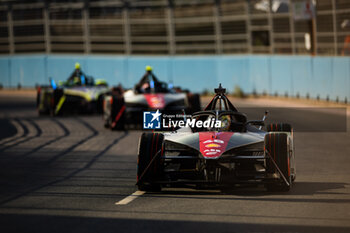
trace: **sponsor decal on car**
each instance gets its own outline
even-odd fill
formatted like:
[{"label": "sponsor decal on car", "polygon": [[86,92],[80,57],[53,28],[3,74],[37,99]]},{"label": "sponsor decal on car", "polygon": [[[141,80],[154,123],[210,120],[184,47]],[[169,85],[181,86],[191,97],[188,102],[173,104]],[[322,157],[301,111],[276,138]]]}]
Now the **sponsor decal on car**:
[{"label": "sponsor decal on car", "polygon": [[227,144],[229,140],[233,134],[233,132],[199,132],[200,150],[203,156],[207,158],[216,158],[222,154],[226,149]]},{"label": "sponsor decal on car", "polygon": [[213,147],[217,148],[222,146],[221,145],[213,143],[209,144],[204,146],[208,148],[213,148]]},{"label": "sponsor decal on car", "polygon": [[164,94],[146,94],[144,95],[149,106],[154,109],[161,109],[165,107],[165,99]]}]

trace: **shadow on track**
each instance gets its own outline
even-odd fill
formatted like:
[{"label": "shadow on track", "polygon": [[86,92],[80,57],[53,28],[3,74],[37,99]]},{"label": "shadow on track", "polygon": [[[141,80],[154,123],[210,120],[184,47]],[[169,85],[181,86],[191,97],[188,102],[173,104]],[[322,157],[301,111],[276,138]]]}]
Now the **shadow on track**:
[{"label": "shadow on track", "polygon": [[55,123],[63,130],[64,134],[55,138],[44,143],[39,146],[38,146],[22,155],[24,157],[34,153],[38,151],[46,146],[47,146],[58,141],[63,138],[68,137],[70,135],[70,131],[60,122],[56,119],[51,119],[51,121],[53,121]]},{"label": "shadow on track", "polygon": [[49,164],[54,162],[58,159],[64,155],[72,151],[78,146],[97,136],[99,133],[97,130],[87,123],[81,119],[78,120],[76,119],[80,124],[82,124],[92,132],[92,134],[91,135],[84,138],[78,142],[74,144],[65,150],[58,154],[53,157],[46,162]]},{"label": "shadow on track", "polygon": [[106,233],[113,232],[137,233],[142,232],[166,232],[170,233],[177,232],[199,232],[203,233],[208,232],[278,232],[285,233],[296,232],[301,233],[308,232],[326,233],[330,232],[341,233],[349,233],[350,227],[320,226],[303,226],[284,224],[269,224],[237,223],[194,221],[170,220],[157,220],[126,218],[81,217],[69,216],[35,215],[23,214],[0,214],[0,232],[34,232],[38,233],[45,232],[64,232],[68,233],[72,232],[77,233],[102,232]]},{"label": "shadow on track", "polygon": [[[183,199],[201,199],[206,200],[210,199],[229,200],[245,200],[264,201],[287,202],[305,202],[328,203],[349,203],[349,199],[339,198],[341,199],[317,198],[314,197],[310,198],[295,198],[291,199],[290,196],[294,197],[300,195],[312,196],[316,194],[323,194],[325,195],[330,194],[349,195],[344,193],[332,192],[329,190],[343,189],[350,184],[345,183],[315,182],[298,182],[294,184],[293,189],[289,192],[268,192],[262,188],[246,188],[226,189],[220,192],[219,190],[196,190],[180,190],[172,189],[165,190],[159,193],[151,193],[139,198],[148,197],[164,198]],[[278,198],[274,198],[274,196],[279,196]],[[226,197],[231,195],[233,197]]]},{"label": "shadow on track", "polygon": [[[55,179],[50,181],[46,181],[45,184],[39,183],[41,181],[36,181],[37,171],[39,170],[43,173],[48,172],[50,175],[50,170],[52,167],[48,165],[53,163],[59,158],[65,155],[73,150],[73,149],[98,135],[98,131],[94,129],[91,125],[79,118],[79,122],[92,131],[92,135],[84,138],[67,149],[59,153],[55,156],[49,160],[44,163],[35,161],[35,159],[29,159],[25,161],[27,162],[26,167],[22,168],[20,176],[22,176],[19,179],[32,180],[34,184],[25,184],[26,190],[17,190],[24,187],[21,186],[16,190],[12,190],[11,193],[18,193],[10,198],[6,198],[0,202],[0,205],[3,205],[9,202],[36,191],[40,189],[66,180],[91,167],[91,165],[114,145],[118,143],[120,140],[128,135],[128,132],[126,131],[119,137],[109,144],[101,151],[92,157],[89,162],[85,164],[85,166],[78,168],[66,175],[58,178],[57,174],[51,174],[51,177],[55,177]],[[0,179],[0,185],[9,184],[6,177],[9,176],[4,168],[0,175],[3,173]],[[4,166],[9,167],[13,167],[13,164],[2,164],[4,161],[0,161],[1,168]],[[15,180],[14,183],[19,181]],[[36,148],[32,149],[36,151]],[[13,179],[18,179],[16,177]]]},{"label": "shadow on track", "polygon": [[[16,135],[17,131],[16,127],[13,125],[11,123],[9,119],[0,119],[0,125],[1,129],[0,134],[0,140],[11,137]],[[0,143],[1,146],[4,143]]]},{"label": "shadow on track", "polygon": [[[34,119],[25,119],[35,128],[36,132],[34,136],[27,137],[28,133],[29,133],[28,129],[19,119],[15,119],[20,125],[23,128],[24,132],[24,134],[19,138],[25,138],[25,139],[10,145],[4,147],[0,149],[0,152],[4,151],[8,149],[19,145],[25,142],[27,142],[35,138],[37,138],[41,136],[42,132],[41,128],[32,120]],[[6,143],[8,143],[7,141]]]},{"label": "shadow on track", "polygon": [[[15,120],[22,129],[23,130],[23,134],[21,136],[15,137],[13,138],[0,143],[0,145],[2,145],[18,140],[22,138],[24,138],[28,135],[29,131],[27,127],[17,118],[14,118],[14,122]],[[6,128],[7,127],[6,123],[5,125],[1,125],[2,128]],[[1,150],[5,150],[6,146],[3,148],[1,148]]]}]

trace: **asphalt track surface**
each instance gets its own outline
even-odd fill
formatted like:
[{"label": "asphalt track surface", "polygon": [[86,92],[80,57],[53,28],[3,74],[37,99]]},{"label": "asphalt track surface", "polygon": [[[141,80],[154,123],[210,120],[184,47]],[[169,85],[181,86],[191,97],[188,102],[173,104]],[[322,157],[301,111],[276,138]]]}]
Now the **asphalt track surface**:
[{"label": "asphalt track surface", "polygon": [[[75,232],[255,232],[350,232],[350,136],[348,128],[341,129],[343,123],[339,123],[338,114],[323,115],[318,113],[326,110],[314,110],[293,116],[294,124],[307,125],[310,121],[323,122],[324,126],[333,125],[341,130],[319,130],[319,126],[295,133],[297,164],[297,178],[291,191],[287,193],[269,193],[261,187],[237,187],[224,192],[217,190],[167,189],[160,193],[146,193],[137,197],[126,205],[115,205],[136,191],[135,183],[137,148],[140,131],[112,132],[103,128],[102,116],[38,117],[35,111],[35,100],[33,96],[0,95],[0,232]],[[256,106],[263,107],[260,102],[248,101],[236,101],[237,106],[248,107]],[[254,113],[258,116],[262,114],[260,110]],[[247,109],[253,113],[254,109]]]}]

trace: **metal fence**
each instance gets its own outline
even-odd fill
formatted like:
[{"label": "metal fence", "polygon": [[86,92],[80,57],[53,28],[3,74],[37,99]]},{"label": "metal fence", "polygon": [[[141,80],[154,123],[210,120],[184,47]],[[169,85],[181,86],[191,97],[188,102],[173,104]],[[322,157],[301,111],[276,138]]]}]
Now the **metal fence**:
[{"label": "metal fence", "polygon": [[[57,0],[55,1],[0,1],[0,53],[5,54],[34,53],[48,53],[121,54],[143,54],[147,55],[160,54],[276,54],[350,55],[350,0],[344,0],[164,0],[154,0],[78,1]],[[315,9],[312,19],[297,20],[295,10],[304,3],[309,4]]]}]

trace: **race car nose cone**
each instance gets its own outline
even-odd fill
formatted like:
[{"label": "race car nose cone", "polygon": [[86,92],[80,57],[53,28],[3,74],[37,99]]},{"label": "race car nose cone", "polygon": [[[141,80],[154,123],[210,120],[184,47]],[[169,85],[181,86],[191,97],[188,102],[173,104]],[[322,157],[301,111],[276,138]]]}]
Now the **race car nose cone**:
[{"label": "race car nose cone", "polygon": [[205,158],[216,158],[226,151],[226,148],[229,141],[233,134],[233,132],[199,132],[199,141],[200,151]]}]

